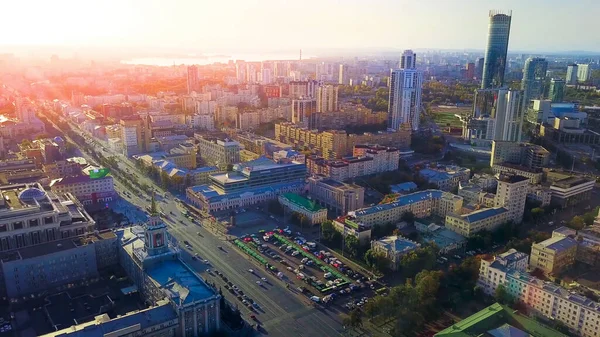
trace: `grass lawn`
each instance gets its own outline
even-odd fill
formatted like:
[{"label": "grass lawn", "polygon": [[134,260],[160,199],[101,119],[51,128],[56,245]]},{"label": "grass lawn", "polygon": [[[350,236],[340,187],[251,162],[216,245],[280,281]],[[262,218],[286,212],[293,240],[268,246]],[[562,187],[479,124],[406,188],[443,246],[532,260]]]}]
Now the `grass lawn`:
[{"label": "grass lawn", "polygon": [[454,116],[455,114],[462,115],[470,114],[473,109],[469,107],[451,108],[443,108],[435,107],[431,109],[431,114],[435,123],[441,127],[446,127],[448,126],[458,128],[462,127],[462,123],[458,118]]}]

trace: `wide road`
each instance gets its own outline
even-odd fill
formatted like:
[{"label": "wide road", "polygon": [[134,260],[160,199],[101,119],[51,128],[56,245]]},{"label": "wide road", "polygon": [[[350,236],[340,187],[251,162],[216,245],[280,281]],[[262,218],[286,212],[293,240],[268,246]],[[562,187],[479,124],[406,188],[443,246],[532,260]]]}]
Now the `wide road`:
[{"label": "wide road", "polygon": [[[283,283],[240,252],[228,242],[223,240],[210,228],[194,224],[182,215],[177,203],[172,197],[167,199],[160,198],[159,207],[167,216],[165,222],[168,226],[168,232],[180,242],[187,241],[191,243],[193,252],[199,254],[200,258],[209,260],[209,266],[199,261],[193,261],[189,251],[182,253],[183,258],[199,273],[209,282],[214,283],[218,286],[225,285],[220,277],[207,273],[206,268],[215,269],[223,273],[233,284],[238,286],[244,293],[260,305],[261,309],[255,314],[265,331],[265,335],[274,336],[340,336],[343,330],[341,320],[337,314],[312,307],[307,299],[299,296],[284,287]],[[149,204],[146,195],[129,192],[131,196],[120,202],[120,207],[127,209],[129,213],[138,213],[137,206],[144,210]],[[125,159],[122,164],[134,172],[146,183],[155,189],[159,187],[146,177],[130,162]],[[248,319],[251,313],[239,301],[223,288],[223,292],[229,302],[239,304],[243,315]],[[115,188],[122,197],[127,189],[115,178]],[[261,286],[256,284],[258,277],[266,277],[269,281]],[[83,153],[84,157],[90,162],[94,162],[89,154]],[[250,274],[247,269],[254,269],[259,276]],[[100,150],[101,143],[95,141],[96,150]],[[102,148],[105,153],[110,153],[107,148]]]}]

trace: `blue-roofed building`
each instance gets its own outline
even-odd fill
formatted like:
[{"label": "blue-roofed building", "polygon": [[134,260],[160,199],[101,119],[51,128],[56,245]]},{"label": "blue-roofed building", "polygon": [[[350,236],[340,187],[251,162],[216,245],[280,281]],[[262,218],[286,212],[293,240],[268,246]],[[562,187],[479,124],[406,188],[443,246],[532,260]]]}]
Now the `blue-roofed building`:
[{"label": "blue-roofed building", "polygon": [[383,253],[390,261],[390,268],[393,270],[397,270],[399,268],[402,257],[412,251],[420,247],[420,244],[417,243],[401,236],[390,236],[379,239],[371,241],[371,248],[373,251]]},{"label": "blue-roofed building", "polygon": [[486,208],[465,214],[460,215],[456,214],[448,214],[445,218],[445,226],[455,232],[463,236],[468,237],[482,230],[487,230],[492,231],[502,224],[508,222],[508,210],[503,207],[496,207],[492,208]]},{"label": "blue-roofed building", "polygon": [[441,253],[446,254],[454,250],[464,247],[467,241],[466,238],[459,234],[442,226],[437,225],[433,223],[428,224],[428,225],[421,222],[422,220],[415,221],[415,226],[420,235],[425,242],[435,244],[439,249]]},{"label": "blue-roofed building", "polygon": [[156,302],[156,306],[133,312],[112,319],[106,314],[96,316],[94,320],[69,327],[58,331],[43,335],[43,337],[94,337],[117,336],[138,336],[151,337],[176,336],[180,326],[179,319],[176,312],[167,299]]},{"label": "blue-roofed building", "polygon": [[577,251],[577,241],[571,237],[560,235],[554,235],[550,238],[541,242],[532,244],[532,247],[530,261],[530,269],[538,269],[547,274],[554,274],[559,273],[565,270],[575,262]]},{"label": "blue-roofed building", "polygon": [[469,182],[471,170],[467,168],[452,165],[448,166],[441,166],[441,165],[435,168],[425,168],[419,171],[419,175],[425,179],[430,183],[436,185],[438,189],[445,191],[450,191],[458,187],[460,182],[465,183]]},{"label": "blue-roofed building", "polygon": [[448,192],[444,192],[440,190],[425,190],[409,194],[386,199],[383,203],[369,207],[350,212],[348,214],[355,217],[358,221],[370,226],[388,223],[396,223],[400,221],[402,216],[405,212],[411,212],[418,217],[423,218],[433,215],[444,217],[448,214],[453,213],[460,213],[463,203],[463,198]]},{"label": "blue-roofed building", "polygon": [[417,189],[417,185],[413,182],[406,182],[404,183],[397,184],[393,185],[390,185],[390,189],[391,193],[403,194],[415,191]]},{"label": "blue-roofed building", "polygon": [[282,161],[276,162],[265,157],[261,157],[256,160],[234,165],[232,172],[213,174],[209,176],[209,184],[190,187],[186,191],[186,195],[192,204],[209,212],[229,209],[251,205],[275,199],[282,193],[299,193],[305,188],[306,168],[305,163],[294,161]]},{"label": "blue-roofed building", "polygon": [[133,281],[144,298],[150,303],[156,305],[166,299],[177,317],[178,325],[175,336],[197,336],[215,331],[220,329],[220,296],[217,290],[208,284],[186,264],[180,258],[180,252],[176,244],[166,231],[166,226],[162,223],[155,210],[155,205],[153,201],[153,213],[148,222],[142,227],[136,226],[116,231],[120,244],[119,257],[121,265]]}]

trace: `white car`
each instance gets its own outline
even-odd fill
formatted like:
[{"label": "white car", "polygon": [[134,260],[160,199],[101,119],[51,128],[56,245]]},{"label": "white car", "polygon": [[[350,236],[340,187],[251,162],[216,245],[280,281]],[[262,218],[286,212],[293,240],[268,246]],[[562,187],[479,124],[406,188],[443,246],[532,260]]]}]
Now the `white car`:
[{"label": "white car", "polygon": [[252,269],[248,269],[248,272],[253,273],[254,273],[254,270]]},{"label": "white car", "polygon": [[261,285],[262,285],[261,281],[256,281],[256,284],[260,286]]},{"label": "white car", "polygon": [[260,279],[264,282],[267,282],[267,279],[264,277],[263,277]]}]

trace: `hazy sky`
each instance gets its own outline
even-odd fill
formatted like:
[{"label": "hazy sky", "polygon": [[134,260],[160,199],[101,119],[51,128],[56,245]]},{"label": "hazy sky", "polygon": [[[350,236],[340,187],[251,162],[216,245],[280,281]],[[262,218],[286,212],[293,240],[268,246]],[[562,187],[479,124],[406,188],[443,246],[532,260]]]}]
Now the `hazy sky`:
[{"label": "hazy sky", "polygon": [[344,0],[87,0],[6,0],[1,2],[3,15],[0,21],[0,46],[33,44],[106,47],[115,46],[187,48],[212,51],[282,49],[340,48],[397,48],[484,49],[486,42],[488,9],[513,10],[513,16],[509,50],[546,51],[583,50],[600,51],[600,38],[597,27],[600,11],[600,0],[594,0]]}]

